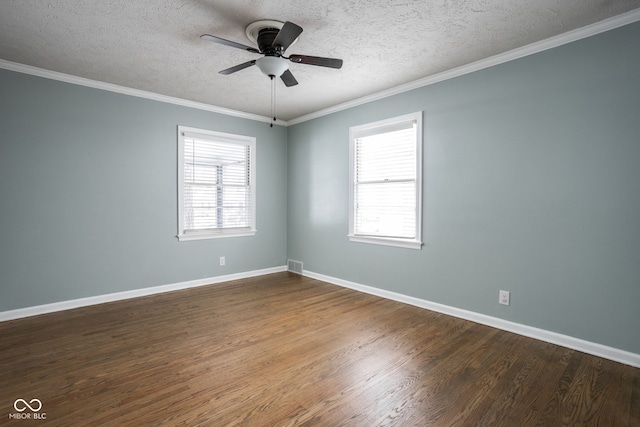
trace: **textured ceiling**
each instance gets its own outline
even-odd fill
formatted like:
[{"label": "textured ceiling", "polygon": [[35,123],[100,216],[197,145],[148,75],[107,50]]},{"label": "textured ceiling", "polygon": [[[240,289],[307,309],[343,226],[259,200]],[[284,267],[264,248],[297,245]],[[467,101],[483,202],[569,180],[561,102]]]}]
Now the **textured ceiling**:
[{"label": "textured ceiling", "polygon": [[299,84],[288,89],[278,80],[277,92],[278,118],[288,120],[530,44],[640,7],[640,0],[326,0],[321,2],[286,0],[261,1],[241,0],[0,0],[0,59],[109,83],[269,117],[271,89],[269,80],[255,66],[224,77],[217,71],[260,57],[255,54],[199,39],[204,32],[249,45],[244,28],[253,21],[264,19],[295,22],[305,30],[287,53],[343,58],[344,66],[340,70],[297,64],[289,65]]}]

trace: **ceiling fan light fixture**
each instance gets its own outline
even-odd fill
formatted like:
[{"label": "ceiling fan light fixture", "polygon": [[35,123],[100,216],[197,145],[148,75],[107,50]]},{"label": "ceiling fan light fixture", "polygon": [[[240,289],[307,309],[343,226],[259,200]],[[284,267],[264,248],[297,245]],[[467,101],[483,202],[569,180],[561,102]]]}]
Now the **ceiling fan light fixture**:
[{"label": "ceiling fan light fixture", "polygon": [[288,70],[289,66],[288,61],[280,57],[272,56],[266,56],[256,60],[256,64],[263,74],[269,76],[280,77],[284,72]]}]

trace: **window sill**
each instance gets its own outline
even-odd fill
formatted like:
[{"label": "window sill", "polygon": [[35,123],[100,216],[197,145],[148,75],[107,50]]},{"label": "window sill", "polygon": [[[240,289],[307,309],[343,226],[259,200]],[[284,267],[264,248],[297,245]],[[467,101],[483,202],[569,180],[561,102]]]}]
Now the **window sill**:
[{"label": "window sill", "polygon": [[180,234],[176,236],[179,241],[184,241],[199,240],[210,239],[225,238],[242,237],[253,236],[256,234],[256,230],[236,230],[238,231],[214,232],[205,232],[184,234]]},{"label": "window sill", "polygon": [[378,237],[368,236],[364,236],[348,235],[350,241],[359,243],[363,243],[381,245],[397,247],[420,250],[422,247],[423,243],[419,241],[415,240],[411,240],[391,238]]}]

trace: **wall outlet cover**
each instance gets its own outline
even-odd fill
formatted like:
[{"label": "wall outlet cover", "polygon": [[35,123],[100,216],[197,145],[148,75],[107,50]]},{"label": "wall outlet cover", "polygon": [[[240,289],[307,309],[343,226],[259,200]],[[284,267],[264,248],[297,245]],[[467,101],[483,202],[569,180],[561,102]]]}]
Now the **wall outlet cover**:
[{"label": "wall outlet cover", "polygon": [[509,305],[510,303],[510,292],[508,291],[500,290],[499,293],[499,304],[505,305]]}]

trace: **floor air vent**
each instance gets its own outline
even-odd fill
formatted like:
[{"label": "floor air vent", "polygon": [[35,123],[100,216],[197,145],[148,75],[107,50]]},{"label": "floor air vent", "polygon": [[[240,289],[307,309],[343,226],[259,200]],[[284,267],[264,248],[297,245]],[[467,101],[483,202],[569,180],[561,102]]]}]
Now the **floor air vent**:
[{"label": "floor air vent", "polygon": [[288,262],[288,271],[293,272],[298,274],[302,274],[303,272],[303,264],[302,262],[289,259]]}]

